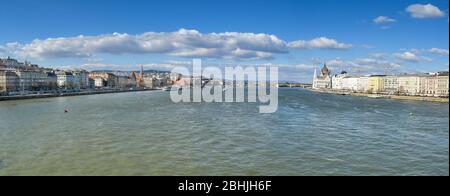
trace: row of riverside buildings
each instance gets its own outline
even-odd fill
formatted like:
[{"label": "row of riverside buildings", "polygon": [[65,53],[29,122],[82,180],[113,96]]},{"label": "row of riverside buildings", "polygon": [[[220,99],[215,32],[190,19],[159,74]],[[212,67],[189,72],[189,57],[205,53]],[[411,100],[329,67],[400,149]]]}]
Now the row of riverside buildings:
[{"label": "row of riverside buildings", "polygon": [[117,74],[106,72],[89,72],[85,70],[60,70],[56,69],[42,68],[37,65],[26,62],[20,62],[9,57],[4,59],[0,58],[0,95],[29,94],[40,92],[49,92],[65,90],[66,91],[79,91],[89,89],[115,89],[138,88],[156,88],[171,84],[170,73],[166,72],[153,72],[146,75],[142,67],[139,75],[133,72],[129,74],[125,72],[121,74]]},{"label": "row of riverside buildings", "polygon": [[402,95],[413,96],[447,97],[449,97],[449,72],[426,73],[422,74],[411,74],[389,75],[353,76],[344,71],[339,74],[332,75],[328,67],[325,64],[318,75],[315,69],[313,83],[313,89],[331,90],[351,92],[356,92],[372,94]]}]

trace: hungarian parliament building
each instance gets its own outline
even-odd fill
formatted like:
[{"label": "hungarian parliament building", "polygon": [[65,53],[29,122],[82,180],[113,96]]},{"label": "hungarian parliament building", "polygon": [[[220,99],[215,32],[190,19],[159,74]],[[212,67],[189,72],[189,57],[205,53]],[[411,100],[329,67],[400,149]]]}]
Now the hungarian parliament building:
[{"label": "hungarian parliament building", "polygon": [[373,94],[405,95],[416,96],[449,97],[449,71],[432,73],[414,74],[386,75],[376,75],[362,76],[350,75],[344,71],[338,74],[332,75],[330,70],[325,64],[320,72],[314,71],[313,82],[312,88],[322,90],[331,90],[351,92],[357,92]]}]

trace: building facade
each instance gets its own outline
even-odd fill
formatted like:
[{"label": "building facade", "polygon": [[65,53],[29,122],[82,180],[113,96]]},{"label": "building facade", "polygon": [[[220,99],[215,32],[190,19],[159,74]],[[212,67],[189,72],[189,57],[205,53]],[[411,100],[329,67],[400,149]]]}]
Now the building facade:
[{"label": "building facade", "polygon": [[330,89],[338,91],[358,92],[371,94],[373,93],[377,94],[396,95],[419,96],[449,97],[449,71],[443,72],[433,73],[415,74],[391,75],[352,76],[349,75],[345,72],[329,77],[330,71],[325,65],[322,69],[320,74],[318,76],[316,69],[314,73],[313,89]]},{"label": "building facade", "polygon": [[[106,87],[111,88],[116,88],[118,87],[119,79],[117,76],[111,73],[99,72],[92,72],[90,73],[89,74],[89,78],[91,78],[95,80],[99,77],[103,79],[106,84],[105,88]],[[98,88],[98,87],[96,84],[95,86]]]},{"label": "building facade", "polygon": [[424,85],[421,76],[415,75],[402,75],[398,77],[399,87],[399,93],[405,95],[412,95],[410,96],[420,95],[421,90],[421,86]]},{"label": "building facade", "polygon": [[332,79],[332,89],[341,90],[343,89],[343,80],[346,76],[347,78],[347,72],[344,71],[339,74],[333,76]]},{"label": "building facade", "polygon": [[19,82],[20,88],[23,91],[39,91],[43,89],[46,89],[46,85],[48,81],[48,74],[45,72],[38,70],[17,69],[15,72],[19,78]]},{"label": "building facade", "polygon": [[58,81],[56,73],[52,72],[47,72],[47,78],[45,86],[46,90],[54,90],[58,88]]},{"label": "building facade", "polygon": [[62,71],[64,72],[59,72],[55,75],[57,75],[57,84],[60,89],[76,89],[76,90],[80,89],[80,82],[79,78],[72,73],[70,72]]},{"label": "building facade", "polygon": [[314,71],[313,88],[314,89],[331,89],[332,87],[332,82],[331,73],[327,66],[326,67],[326,63],[323,68],[321,70],[320,75],[317,75],[317,70]]},{"label": "building facade", "polygon": [[94,87],[97,88],[103,88],[107,87],[107,82],[101,77],[96,77],[92,79],[94,82]]},{"label": "building facade", "polygon": [[19,79],[16,73],[9,71],[0,71],[0,93],[5,93],[18,91],[19,85]]},{"label": "building facade", "polygon": [[384,84],[384,80],[385,76],[383,75],[373,75],[368,78],[368,91],[372,93],[379,93],[384,92],[385,89]]},{"label": "building facade", "polygon": [[358,87],[358,91],[361,92],[368,92],[369,88],[368,90],[369,82],[369,77],[367,76],[362,76],[364,77],[360,77]]},{"label": "building facade", "polygon": [[358,91],[360,84],[360,77],[355,77],[347,76],[342,79],[342,90],[353,91],[353,92]]},{"label": "building facade", "polygon": [[121,88],[131,88],[136,87],[136,80],[134,78],[127,76],[119,76],[118,79],[118,87]]},{"label": "building facade", "polygon": [[396,76],[387,76],[385,77],[384,78],[384,91],[390,94],[397,94],[399,90],[399,86],[398,77]]},{"label": "building facade", "polygon": [[80,89],[86,89],[90,88],[89,79],[89,72],[88,72],[84,70],[77,70],[73,72],[73,75],[77,77],[79,79]]}]

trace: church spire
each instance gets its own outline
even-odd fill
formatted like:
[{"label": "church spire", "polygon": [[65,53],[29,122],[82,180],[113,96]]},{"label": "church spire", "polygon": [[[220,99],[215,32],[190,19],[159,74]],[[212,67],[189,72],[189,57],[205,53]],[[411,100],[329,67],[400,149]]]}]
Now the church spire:
[{"label": "church spire", "polygon": [[143,80],[144,76],[144,70],[143,65],[140,65],[140,76],[141,82]]}]

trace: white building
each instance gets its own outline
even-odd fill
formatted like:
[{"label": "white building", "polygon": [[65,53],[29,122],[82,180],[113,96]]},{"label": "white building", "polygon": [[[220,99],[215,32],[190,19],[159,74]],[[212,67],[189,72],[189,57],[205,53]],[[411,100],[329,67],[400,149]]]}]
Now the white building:
[{"label": "white building", "polygon": [[367,76],[362,76],[364,77],[360,77],[359,80],[358,86],[357,88],[359,92],[367,92],[369,89],[369,77]]},{"label": "white building", "polygon": [[332,79],[332,89],[335,90],[342,90],[343,88],[343,78],[347,77],[348,73],[344,71],[339,74],[333,76]]},{"label": "white building", "polygon": [[353,91],[357,91],[359,90],[360,82],[360,77],[354,77],[349,76],[342,78],[342,89],[344,90]]},{"label": "white building", "polygon": [[331,89],[332,87],[332,80],[330,76],[330,71],[326,65],[326,63],[323,68],[321,70],[320,75],[317,75],[317,70],[314,71],[313,85],[313,89]]},{"label": "white building", "polygon": [[94,80],[94,87],[97,88],[102,88],[106,87],[106,83],[107,84],[105,80],[101,77],[96,77],[92,80]]},{"label": "white building", "polygon": [[75,75],[70,72],[64,72],[66,71],[57,73],[57,83],[59,88],[68,89],[80,89],[80,81],[79,77]]},{"label": "white building", "polygon": [[399,89],[399,84],[398,77],[396,76],[387,76],[385,77],[384,78],[384,87],[385,91],[391,94],[393,94],[398,93]]}]

